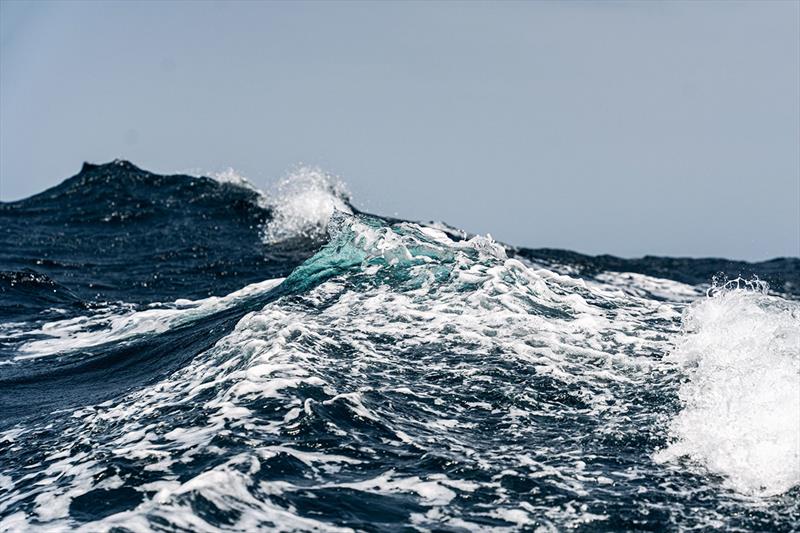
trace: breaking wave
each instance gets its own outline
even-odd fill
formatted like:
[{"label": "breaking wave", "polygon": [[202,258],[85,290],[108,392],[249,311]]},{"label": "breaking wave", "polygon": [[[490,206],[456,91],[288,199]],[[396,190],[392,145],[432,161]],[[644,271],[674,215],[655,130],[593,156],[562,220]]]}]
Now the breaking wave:
[{"label": "breaking wave", "polygon": [[700,462],[710,470],[724,476],[728,484],[738,491],[764,495],[780,494],[800,484],[800,347],[800,303],[768,295],[764,283],[736,280],[710,291],[710,297],[699,301],[688,308],[683,321],[684,335],[668,359],[681,367],[689,379],[680,387],[679,395],[684,407],[671,423],[670,430],[676,441],[656,456],[660,461],[685,456]]},{"label": "breaking wave", "polygon": [[325,235],[328,221],[335,211],[353,214],[349,202],[349,195],[342,181],[318,168],[300,167],[278,183],[268,196],[273,212],[273,217],[264,230],[264,238],[268,245],[291,239],[302,238],[319,238]]},{"label": "breaking wave", "polygon": [[[233,174],[215,179],[152,175],[123,162],[91,167],[43,196],[0,206],[0,220],[15,249],[1,246],[3,314],[0,354],[0,530],[170,531],[559,530],[723,529],[792,531],[800,525],[800,309],[796,294],[741,280],[708,288],[707,261],[593,258],[569,252],[520,249],[444,226],[393,220],[357,211],[339,181],[316,169],[299,169],[271,191],[261,192]],[[776,265],[797,265],[792,259],[755,265],[719,263],[727,273],[776,276]],[[95,198],[104,198],[116,213],[140,213],[122,226],[104,218]],[[60,207],[61,244],[47,244],[55,207]],[[788,274],[772,286],[791,289],[797,281]],[[103,239],[125,232],[115,252]],[[91,214],[91,222],[70,211],[79,208]],[[75,198],[92,197],[91,207]]]}]

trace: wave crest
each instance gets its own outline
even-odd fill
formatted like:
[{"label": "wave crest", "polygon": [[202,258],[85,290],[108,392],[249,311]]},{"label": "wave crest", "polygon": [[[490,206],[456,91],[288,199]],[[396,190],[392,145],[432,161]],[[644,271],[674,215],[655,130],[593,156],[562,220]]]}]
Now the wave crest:
[{"label": "wave crest", "polygon": [[353,213],[349,200],[350,196],[343,182],[338,178],[315,167],[300,167],[278,183],[268,195],[270,207],[272,211],[272,219],[264,228],[263,236],[266,243],[271,244],[297,238],[307,238],[316,239],[324,237],[328,222],[335,211]]}]

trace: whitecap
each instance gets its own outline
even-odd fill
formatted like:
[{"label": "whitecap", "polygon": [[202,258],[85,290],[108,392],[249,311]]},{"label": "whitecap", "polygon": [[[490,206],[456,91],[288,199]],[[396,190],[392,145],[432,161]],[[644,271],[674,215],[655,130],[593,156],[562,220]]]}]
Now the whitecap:
[{"label": "whitecap", "polygon": [[663,462],[685,456],[704,465],[711,472],[722,475],[731,487],[742,493],[768,496],[782,493],[800,484],[800,303],[768,295],[764,284],[735,281],[711,291],[708,298],[698,301],[686,310],[683,320],[684,335],[667,361],[679,366],[688,378],[678,392],[684,408],[669,424],[673,442],[655,455],[656,460]]}]

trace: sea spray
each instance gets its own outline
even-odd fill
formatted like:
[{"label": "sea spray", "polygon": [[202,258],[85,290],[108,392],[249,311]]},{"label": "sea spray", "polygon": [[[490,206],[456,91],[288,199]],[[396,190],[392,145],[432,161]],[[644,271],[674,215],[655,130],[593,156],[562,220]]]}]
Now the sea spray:
[{"label": "sea spray", "polygon": [[685,456],[706,466],[711,472],[722,475],[731,487],[744,493],[768,496],[782,493],[800,483],[800,304],[767,294],[767,286],[762,282],[737,279],[709,290],[709,296],[696,302],[687,309],[683,318],[683,336],[667,360],[679,366],[688,378],[678,393],[684,408],[669,425],[673,443],[655,455],[657,461],[666,461]]},{"label": "sea spray", "polygon": [[268,202],[273,212],[273,218],[264,228],[265,243],[272,244],[290,239],[305,238],[323,238],[326,233],[326,226],[334,211],[353,213],[349,203],[349,195],[342,181],[336,177],[315,167],[301,166],[280,181],[267,192]]}]

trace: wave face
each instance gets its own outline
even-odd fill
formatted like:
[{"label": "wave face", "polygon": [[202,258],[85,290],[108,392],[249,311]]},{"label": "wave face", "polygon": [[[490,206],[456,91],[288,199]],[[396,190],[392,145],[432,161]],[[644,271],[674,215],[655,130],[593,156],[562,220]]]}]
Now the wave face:
[{"label": "wave face", "polygon": [[[800,526],[800,309],[797,258],[752,264],[719,260],[594,258],[566,251],[520,249],[438,224],[421,224],[364,214],[352,206],[341,182],[318,170],[300,168],[270,192],[260,192],[232,172],[213,178],[155,175],[121,161],[85,168],[55,188],[25,200],[0,206],[0,531],[137,531],[614,530],[797,530]],[[766,277],[770,282],[712,282],[714,275]]]}]

